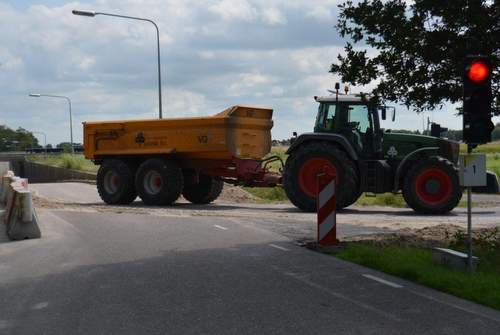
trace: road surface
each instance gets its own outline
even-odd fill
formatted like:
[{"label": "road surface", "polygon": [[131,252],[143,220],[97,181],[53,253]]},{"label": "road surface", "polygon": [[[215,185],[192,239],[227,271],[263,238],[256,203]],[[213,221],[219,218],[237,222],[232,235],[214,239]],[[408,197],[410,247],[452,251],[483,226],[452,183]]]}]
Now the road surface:
[{"label": "road surface", "polygon": [[[152,207],[144,206],[139,200],[128,206],[113,206],[105,205],[99,197],[95,185],[79,183],[54,183],[52,184],[34,184],[29,186],[36,195],[58,203],[46,204],[50,207],[78,211],[86,211],[140,214],[159,216],[200,216],[233,218],[268,229],[295,240],[310,239],[316,232],[316,218],[314,213],[303,213],[290,204],[273,204],[219,203],[208,205],[195,205],[182,201],[174,206],[166,207]],[[339,237],[368,234],[390,232],[406,228],[420,228],[445,224],[451,224],[466,227],[467,220],[465,208],[457,208],[449,214],[436,216],[420,215],[407,208],[396,208],[372,206],[368,207],[358,207],[352,206],[337,215]],[[474,208],[474,227],[500,227],[500,206],[490,208]],[[485,196],[493,199],[498,196]],[[485,195],[473,195],[483,197]]]},{"label": "road surface", "polygon": [[[267,207],[241,206],[237,209],[223,205],[212,206],[213,215],[204,215],[208,208],[193,209],[191,205],[180,205],[167,212],[157,212],[135,203],[131,212],[125,207],[106,210],[82,195],[90,203],[39,207],[43,239],[7,243],[6,238],[0,238],[0,334],[263,334],[500,334],[500,312],[315,252],[297,246],[295,240],[282,231],[258,221],[267,221],[256,216]],[[296,216],[296,223],[305,223],[308,217],[281,207],[268,216]],[[81,192],[80,186],[65,185],[76,194]],[[65,200],[70,202],[70,190]]]}]

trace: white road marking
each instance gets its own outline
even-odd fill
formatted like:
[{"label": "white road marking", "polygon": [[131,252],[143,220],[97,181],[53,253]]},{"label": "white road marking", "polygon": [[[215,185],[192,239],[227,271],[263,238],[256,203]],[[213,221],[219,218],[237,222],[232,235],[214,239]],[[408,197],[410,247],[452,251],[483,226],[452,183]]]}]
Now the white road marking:
[{"label": "white road marking", "polygon": [[214,227],[222,230],[228,230],[228,228],[218,225],[214,225]]},{"label": "white road marking", "polygon": [[32,306],[32,309],[37,310],[43,309],[45,308],[50,304],[47,302],[40,302],[42,303],[38,303]]},{"label": "white road marking", "polygon": [[385,312],[375,307],[358,300],[349,297],[341,293],[332,290],[326,287],[320,285],[307,279],[306,275],[301,275],[287,272],[283,272],[284,275],[288,276],[297,280],[309,286],[322,291],[332,296],[349,302],[357,306],[370,311],[374,313],[389,319],[400,322],[403,321],[395,315],[390,313]]},{"label": "white road marking", "polygon": [[[496,322],[500,324],[500,319],[496,314],[492,315],[487,315],[483,313],[477,312],[467,308],[460,306],[456,304],[447,302],[431,296],[426,294],[421,293],[411,289],[408,289],[408,291],[416,295],[447,306],[450,307],[469,313],[476,316],[483,317]],[[495,310],[493,313],[497,313]]]},{"label": "white road marking", "polygon": [[369,274],[363,274],[362,276],[373,280],[391,287],[396,288],[401,288],[404,286],[388,281],[383,279]]},{"label": "white road marking", "polygon": [[269,244],[269,246],[283,251],[289,251],[291,250],[284,247],[277,245],[273,244]]}]

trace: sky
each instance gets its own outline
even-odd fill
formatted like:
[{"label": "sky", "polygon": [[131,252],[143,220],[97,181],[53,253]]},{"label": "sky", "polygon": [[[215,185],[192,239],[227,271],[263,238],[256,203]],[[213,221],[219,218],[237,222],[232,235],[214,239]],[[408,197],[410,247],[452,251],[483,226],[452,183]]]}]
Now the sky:
[{"label": "sky", "polygon": [[[163,104],[163,117],[209,116],[237,104],[264,106],[274,108],[273,139],[288,139],[294,131],[300,132],[312,131],[317,105],[312,96],[326,95],[339,79],[328,73],[330,65],[343,50],[345,42],[334,29],[340,0],[102,0],[71,2],[59,0],[42,1],[14,0],[0,0],[0,123],[12,128],[22,127],[29,130],[46,133],[48,143],[55,144],[69,140],[69,115],[67,103],[64,99],[27,97],[29,93],[36,93],[68,96],[72,99],[74,142],[82,142],[82,121],[155,118],[158,114],[156,35],[151,23],[101,16],[91,18],[71,15],[73,8],[149,18],[158,24],[160,33]],[[396,123],[384,122],[383,127],[395,129],[422,129],[423,120],[428,117],[451,129],[461,129],[461,119],[454,116],[455,107],[447,105],[443,109],[419,115],[403,107],[398,107]],[[370,91],[370,86],[351,88],[354,93]]]}]

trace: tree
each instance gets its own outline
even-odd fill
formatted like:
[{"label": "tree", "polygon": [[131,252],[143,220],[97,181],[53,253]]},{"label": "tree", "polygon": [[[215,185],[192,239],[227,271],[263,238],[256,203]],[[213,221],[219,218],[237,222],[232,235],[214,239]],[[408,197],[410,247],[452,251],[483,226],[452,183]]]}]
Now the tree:
[{"label": "tree", "polygon": [[62,148],[64,153],[70,153],[72,152],[71,147],[71,143],[67,142],[61,142],[55,147],[60,148]]},{"label": "tree", "polygon": [[30,132],[25,129],[20,127],[15,131],[6,126],[0,125],[0,151],[23,151],[30,148],[35,147],[39,147],[37,138]]},{"label": "tree", "polygon": [[[500,62],[500,0],[450,0],[446,1],[424,0],[415,0],[410,4],[403,0],[364,0],[354,4],[351,0],[341,4],[337,28],[341,36],[349,38],[345,48],[345,56],[339,55],[337,63],[332,64],[331,72],[340,75],[343,81],[352,85],[366,85],[378,80],[373,93],[387,100],[402,103],[408,107],[413,107],[417,112],[442,106],[446,101],[454,103],[462,100],[462,81],[464,56],[472,52],[476,52],[491,56],[493,67],[498,68]],[[491,80],[496,87],[494,94],[500,103],[499,83],[500,75],[497,71]],[[366,46],[371,47],[373,52],[369,51]],[[354,43],[361,47],[355,49]]]}]

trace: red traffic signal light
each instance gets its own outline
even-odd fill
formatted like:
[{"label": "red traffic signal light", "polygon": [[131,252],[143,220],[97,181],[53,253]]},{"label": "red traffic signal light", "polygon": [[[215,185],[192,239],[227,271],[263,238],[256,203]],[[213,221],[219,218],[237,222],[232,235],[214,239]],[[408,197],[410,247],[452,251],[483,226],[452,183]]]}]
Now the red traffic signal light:
[{"label": "red traffic signal light", "polygon": [[483,144],[491,141],[491,133],[494,127],[491,118],[491,108],[493,100],[492,94],[491,79],[492,67],[490,57],[483,55],[467,55],[464,60],[463,85],[463,137],[465,142],[471,144]]},{"label": "red traffic signal light", "polygon": [[467,77],[472,81],[476,83],[479,83],[485,80],[489,77],[490,73],[490,68],[488,65],[483,62],[479,60],[478,60],[471,63],[467,73]]}]

